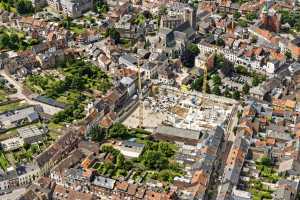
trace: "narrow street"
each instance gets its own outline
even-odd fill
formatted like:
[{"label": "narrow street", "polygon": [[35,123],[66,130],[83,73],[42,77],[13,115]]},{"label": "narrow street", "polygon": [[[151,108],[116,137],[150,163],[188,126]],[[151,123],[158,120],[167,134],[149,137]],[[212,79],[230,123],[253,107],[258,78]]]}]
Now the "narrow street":
[{"label": "narrow street", "polygon": [[21,83],[18,82],[8,75],[6,74],[4,70],[0,70],[0,75],[2,75],[10,84],[14,85],[17,91],[17,93],[10,95],[10,97],[19,98],[19,99],[23,99],[29,104],[34,105],[38,105],[42,106],[43,109],[45,113],[52,115],[53,115],[58,112],[62,110],[63,109],[52,106],[36,101],[33,100],[24,94],[22,93],[23,89]]}]

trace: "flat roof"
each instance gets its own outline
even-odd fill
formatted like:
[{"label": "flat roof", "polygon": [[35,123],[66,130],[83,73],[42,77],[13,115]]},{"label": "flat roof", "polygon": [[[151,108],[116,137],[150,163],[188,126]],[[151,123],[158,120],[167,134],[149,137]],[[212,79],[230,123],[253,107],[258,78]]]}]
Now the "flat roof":
[{"label": "flat roof", "polygon": [[93,182],[92,183],[92,184],[102,187],[110,189],[113,189],[115,184],[116,180],[100,176],[96,176]]},{"label": "flat roof", "polygon": [[178,128],[169,126],[161,125],[157,127],[156,132],[157,133],[165,135],[173,136],[178,137],[190,139],[197,140],[199,140],[201,136],[201,132],[199,131],[190,130]]},{"label": "flat roof", "polygon": [[30,126],[24,127],[17,129],[17,131],[18,133],[21,138],[26,138],[36,136],[45,134],[44,133],[44,132],[36,126],[34,125]]}]

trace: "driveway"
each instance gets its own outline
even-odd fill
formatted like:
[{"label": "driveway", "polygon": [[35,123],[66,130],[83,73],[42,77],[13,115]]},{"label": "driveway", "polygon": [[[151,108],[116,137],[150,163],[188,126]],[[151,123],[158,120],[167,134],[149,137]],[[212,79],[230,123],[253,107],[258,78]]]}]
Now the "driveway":
[{"label": "driveway", "polygon": [[15,200],[21,197],[21,195],[25,194],[26,190],[26,188],[18,188],[20,189],[16,189],[11,192],[12,193],[5,194],[1,196],[0,195],[0,199],[5,200]]},{"label": "driveway", "polygon": [[43,109],[45,113],[50,114],[48,115],[53,115],[58,112],[62,110],[63,109],[52,106],[36,101],[33,100],[22,93],[23,89],[23,88],[22,84],[15,80],[10,76],[6,74],[4,70],[0,70],[0,74],[11,84],[16,88],[17,92],[17,93],[10,95],[10,97],[16,97],[14,98],[24,99],[28,104],[33,105],[38,105],[42,106]]}]

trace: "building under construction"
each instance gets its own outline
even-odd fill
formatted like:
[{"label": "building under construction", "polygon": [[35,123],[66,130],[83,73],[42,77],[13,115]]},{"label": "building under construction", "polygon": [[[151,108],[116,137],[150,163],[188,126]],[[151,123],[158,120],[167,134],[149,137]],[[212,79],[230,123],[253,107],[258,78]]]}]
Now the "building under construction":
[{"label": "building under construction", "polygon": [[[143,101],[143,125],[145,129],[153,130],[153,129],[162,124],[183,129],[199,131],[214,128],[219,125],[223,126],[225,127],[229,121],[229,119],[232,115],[233,109],[237,102],[231,99],[221,97],[213,95],[198,93],[200,92],[182,92],[176,88],[165,86],[160,86],[157,94],[150,97],[146,97]],[[124,121],[124,124],[135,129],[139,124],[140,116],[139,107]]]}]

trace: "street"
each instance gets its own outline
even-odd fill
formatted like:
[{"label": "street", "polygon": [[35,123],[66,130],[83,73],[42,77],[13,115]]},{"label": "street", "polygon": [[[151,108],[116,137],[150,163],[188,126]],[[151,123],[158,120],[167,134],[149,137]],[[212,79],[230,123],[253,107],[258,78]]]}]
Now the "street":
[{"label": "street", "polygon": [[42,106],[43,109],[45,113],[50,114],[48,115],[53,115],[58,112],[62,110],[63,109],[52,106],[36,101],[33,100],[28,97],[24,94],[22,93],[23,87],[22,89],[22,84],[18,82],[8,75],[6,74],[4,70],[0,70],[0,75],[2,75],[10,84],[14,85],[17,91],[18,92],[9,96],[12,97],[22,99],[24,99],[28,104],[33,105],[38,105]]},{"label": "street", "polygon": [[1,200],[13,200],[17,199],[26,192],[26,188],[19,188],[12,191],[12,192],[7,194],[1,195]]}]

